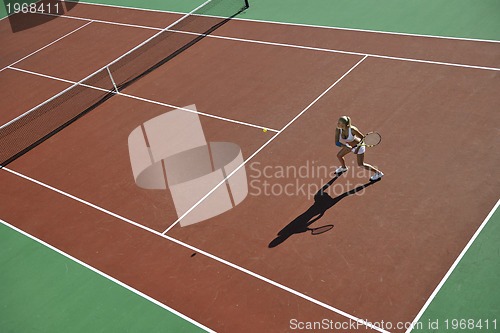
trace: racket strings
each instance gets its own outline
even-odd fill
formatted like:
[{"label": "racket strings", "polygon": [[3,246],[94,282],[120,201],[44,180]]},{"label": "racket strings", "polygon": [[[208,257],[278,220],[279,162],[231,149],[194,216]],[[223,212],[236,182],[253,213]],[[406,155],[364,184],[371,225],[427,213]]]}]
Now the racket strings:
[{"label": "racket strings", "polygon": [[363,141],[364,144],[367,145],[375,145],[379,143],[380,143],[381,139],[380,135],[377,133],[370,133],[366,135]]}]

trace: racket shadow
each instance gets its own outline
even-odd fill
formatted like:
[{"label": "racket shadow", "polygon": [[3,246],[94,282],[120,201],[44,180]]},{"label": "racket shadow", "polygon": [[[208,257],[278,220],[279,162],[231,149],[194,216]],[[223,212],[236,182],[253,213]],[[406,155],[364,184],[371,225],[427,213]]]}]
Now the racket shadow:
[{"label": "racket shadow", "polygon": [[269,248],[273,248],[279,245],[288,239],[292,235],[316,230],[320,228],[309,228],[310,225],[322,218],[326,211],[336,205],[339,201],[364,189],[376,183],[376,181],[371,181],[363,185],[359,186],[336,197],[332,198],[326,191],[339,177],[341,175],[336,175],[315,194],[314,199],[314,203],[303,213],[296,218],[286,226],[282,230],[278,232],[277,236],[268,246]]}]

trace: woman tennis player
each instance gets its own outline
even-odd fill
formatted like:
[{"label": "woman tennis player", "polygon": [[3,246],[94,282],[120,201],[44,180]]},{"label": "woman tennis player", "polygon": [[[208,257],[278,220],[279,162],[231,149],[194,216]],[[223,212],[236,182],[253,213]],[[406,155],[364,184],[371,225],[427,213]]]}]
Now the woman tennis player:
[{"label": "woman tennis player", "polygon": [[365,146],[357,146],[365,136],[356,128],[352,125],[350,117],[346,116],[342,116],[338,120],[335,137],[336,146],[343,148],[336,155],[342,165],[334,172],[338,174],[342,173],[348,170],[348,168],[345,163],[344,156],[353,151],[357,156],[357,165],[376,173],[369,179],[373,181],[379,180],[384,174],[382,172],[371,165],[364,162]]}]

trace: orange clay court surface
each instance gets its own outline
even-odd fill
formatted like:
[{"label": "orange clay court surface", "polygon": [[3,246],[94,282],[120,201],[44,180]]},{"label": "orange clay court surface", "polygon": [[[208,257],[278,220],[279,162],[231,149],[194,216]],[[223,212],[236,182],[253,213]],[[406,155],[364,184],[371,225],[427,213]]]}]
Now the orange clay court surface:
[{"label": "orange clay court surface", "polygon": [[[9,223],[218,332],[289,332],[291,318],[306,321],[363,319],[370,321],[411,322],[498,199],[499,136],[488,139],[491,128],[500,126],[500,44],[484,42],[351,31],[236,20],[230,22],[122,92],[148,101],[118,94],[0,171],[2,218]],[[173,109],[150,101],[182,107],[195,103],[198,111],[219,117],[200,116],[207,140],[233,142],[241,147],[249,183],[249,194],[243,202],[227,212],[193,225],[181,227],[169,191],[141,189],[134,183],[126,139],[132,130],[146,121]],[[6,123],[102,67],[153,35],[157,30],[61,17],[34,28],[12,35],[7,19],[0,21],[0,35],[4,36],[0,52],[1,124]],[[331,180],[338,165],[334,135],[338,117],[347,114],[363,133],[375,130],[382,134],[382,144],[366,151],[366,162],[377,166],[386,174],[381,181],[369,184],[370,174],[356,167],[353,154],[346,156],[350,170],[334,181],[323,197],[325,205],[311,211],[315,192]],[[161,28],[178,19],[180,15],[78,4],[68,16]],[[312,236],[304,227],[317,212],[324,213],[311,227],[334,224],[332,231]],[[292,223],[292,234],[276,246],[269,247],[280,231]],[[5,67],[86,24],[82,28],[6,69]],[[343,193],[369,183],[355,195],[340,197]],[[387,332],[363,327],[344,332]],[[287,185],[288,193],[278,192]]]}]

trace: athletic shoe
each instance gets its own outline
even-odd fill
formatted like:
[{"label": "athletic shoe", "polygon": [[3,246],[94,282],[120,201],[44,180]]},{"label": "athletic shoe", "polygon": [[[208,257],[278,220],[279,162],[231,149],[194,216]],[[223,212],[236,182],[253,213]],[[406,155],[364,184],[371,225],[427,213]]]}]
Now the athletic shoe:
[{"label": "athletic shoe", "polygon": [[378,172],[374,174],[370,179],[371,181],[375,181],[381,179],[384,174],[382,172]]},{"label": "athletic shoe", "polygon": [[336,174],[340,174],[346,172],[348,169],[348,167],[345,167],[345,168],[341,166],[341,167],[338,168],[335,172]]}]

